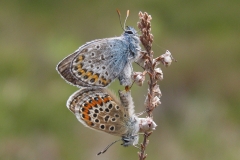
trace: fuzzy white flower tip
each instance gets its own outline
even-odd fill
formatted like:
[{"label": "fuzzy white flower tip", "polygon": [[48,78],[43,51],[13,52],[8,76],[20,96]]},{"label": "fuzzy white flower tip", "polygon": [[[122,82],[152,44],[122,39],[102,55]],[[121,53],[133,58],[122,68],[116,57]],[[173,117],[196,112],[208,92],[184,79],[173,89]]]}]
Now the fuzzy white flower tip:
[{"label": "fuzzy white flower tip", "polygon": [[148,117],[146,118],[139,118],[140,120],[139,126],[140,128],[140,132],[150,132],[154,130],[155,130],[156,126],[157,127],[156,123],[151,119],[153,118]]},{"label": "fuzzy white flower tip", "polygon": [[174,60],[170,51],[168,50],[166,50],[165,54],[161,55],[162,59],[163,57],[162,62],[164,65],[165,66],[167,67],[171,65],[172,61],[173,60]]},{"label": "fuzzy white flower tip", "polygon": [[132,78],[139,86],[142,86],[144,81],[145,81],[145,74],[141,72],[134,72]]},{"label": "fuzzy white flower tip", "polygon": [[171,56],[171,52],[168,50],[166,50],[165,55],[170,56]]}]

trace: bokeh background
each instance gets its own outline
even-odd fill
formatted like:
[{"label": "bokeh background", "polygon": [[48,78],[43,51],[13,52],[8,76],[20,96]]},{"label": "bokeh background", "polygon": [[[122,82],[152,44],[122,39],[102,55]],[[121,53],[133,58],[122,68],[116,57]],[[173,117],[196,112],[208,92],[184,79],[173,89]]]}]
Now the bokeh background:
[{"label": "bokeh background", "polygon": [[[113,146],[103,155],[97,157],[96,154],[107,145],[118,138],[107,134],[94,131],[84,127],[65,106],[67,98],[78,89],[69,85],[58,75],[55,69],[57,63],[80,46],[89,41],[100,38],[119,36],[122,32],[116,12],[116,8],[120,9],[124,20],[128,8],[130,12],[130,16],[127,21],[127,25],[136,27],[139,11],[145,11],[152,15],[152,32],[154,36],[154,48],[155,56],[163,54],[167,48],[178,61],[167,68],[161,66],[164,73],[164,80],[159,83],[163,95],[161,99],[162,103],[154,112],[154,119],[158,125],[157,130],[152,134],[147,150],[148,160],[210,160],[214,159],[221,160],[240,160],[240,154],[240,37],[240,0],[223,1],[211,0],[201,0],[194,1],[182,0],[176,1],[172,0],[164,1],[155,0],[141,1],[109,1],[105,0],[99,1],[29,0],[1,0],[0,5],[0,154],[0,159],[7,160],[62,160],[99,159],[130,160],[137,159],[137,149],[133,147],[124,148],[118,143]],[[136,113],[144,110],[143,102],[147,93],[147,86],[140,87],[133,85],[132,92],[136,107]],[[116,80],[110,87],[115,92],[122,88]],[[135,70],[142,71],[136,65]]]}]

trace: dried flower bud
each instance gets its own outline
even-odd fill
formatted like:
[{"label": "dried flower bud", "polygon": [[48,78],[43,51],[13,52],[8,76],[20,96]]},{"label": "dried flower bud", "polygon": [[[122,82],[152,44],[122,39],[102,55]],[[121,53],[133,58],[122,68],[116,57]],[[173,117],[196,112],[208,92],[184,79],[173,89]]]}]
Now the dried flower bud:
[{"label": "dried flower bud", "polygon": [[161,61],[163,64],[163,65],[167,67],[171,65],[173,58],[170,51],[166,50],[165,54],[161,55]]},{"label": "dried flower bud", "polygon": [[154,95],[160,97],[162,96],[161,89],[160,91],[159,85],[156,84],[153,88]]},{"label": "dried flower bud", "polygon": [[159,68],[154,69],[155,71],[155,78],[158,80],[163,80],[163,73],[161,69]]},{"label": "dried flower bud", "polygon": [[153,62],[155,65],[156,66],[161,62],[163,65],[167,67],[171,65],[172,61],[172,60],[176,61],[172,56],[170,51],[166,50],[165,54],[162,55],[154,59]]},{"label": "dried flower bud", "polygon": [[146,118],[139,118],[140,121],[139,122],[140,131],[138,132],[150,132],[154,130],[155,130],[155,129],[157,125],[156,124],[152,119],[153,118],[148,117]]},{"label": "dried flower bud", "polygon": [[149,32],[151,32],[151,24],[150,22],[152,18],[150,14],[149,16],[145,11],[144,13],[140,12],[139,11],[139,16],[140,22],[138,23],[138,27],[142,33],[142,36],[140,36],[140,40],[142,43],[144,47],[147,51],[150,51],[151,49],[152,44],[153,40],[153,35]]},{"label": "dried flower bud", "polygon": [[155,96],[152,101],[153,106],[155,106],[155,107],[161,104],[160,99],[158,96]]},{"label": "dried flower bud", "polygon": [[138,84],[136,85],[142,86],[144,81],[145,81],[145,72],[141,73],[143,72],[134,72],[132,76],[132,79]]},{"label": "dried flower bud", "polygon": [[149,15],[147,20],[150,24],[150,22],[152,19],[151,15]]},{"label": "dried flower bud", "polygon": [[173,58],[171,52],[170,52],[167,50],[165,54],[161,55],[163,56],[163,62],[162,60],[163,65],[167,67],[171,65]]},{"label": "dried flower bud", "polygon": [[146,65],[147,62],[146,62],[149,58],[146,53],[146,52],[141,51],[139,56],[137,58],[136,63],[145,69]]}]

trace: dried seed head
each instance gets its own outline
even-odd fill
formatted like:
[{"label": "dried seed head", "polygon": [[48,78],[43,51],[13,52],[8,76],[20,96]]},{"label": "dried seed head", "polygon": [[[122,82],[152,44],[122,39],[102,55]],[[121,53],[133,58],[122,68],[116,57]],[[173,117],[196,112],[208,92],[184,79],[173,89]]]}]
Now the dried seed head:
[{"label": "dried seed head", "polygon": [[159,85],[156,84],[153,88],[154,95],[160,97],[162,96],[161,89],[160,91]]},{"label": "dried seed head", "polygon": [[151,49],[152,44],[153,40],[153,35],[149,32],[151,32],[151,24],[150,22],[152,18],[150,14],[149,16],[145,11],[144,13],[140,12],[139,13],[139,18],[140,20],[137,25],[138,25],[138,27],[142,33],[142,36],[140,36],[140,40],[142,43],[144,47],[147,51],[150,51]]},{"label": "dried seed head", "polygon": [[146,62],[149,58],[149,57],[146,52],[142,51],[141,50],[140,55],[136,61],[136,63],[145,69],[147,68],[145,68],[146,66]]},{"label": "dried seed head", "polygon": [[166,50],[165,54],[163,54],[160,56],[154,59],[153,62],[155,65],[156,66],[161,62],[163,65],[167,67],[170,66],[173,60],[176,62],[176,61],[171,54],[171,52],[167,50]]},{"label": "dried seed head", "polygon": [[167,50],[165,54],[163,56],[163,64],[166,66],[170,66],[172,62],[173,59],[171,53]]},{"label": "dried seed head", "polygon": [[156,107],[161,104],[160,98],[157,96],[155,96],[152,101],[153,106]]},{"label": "dried seed head", "polygon": [[155,79],[159,80],[163,80],[163,73],[161,69],[160,68],[156,68],[155,70],[154,68],[155,74]]},{"label": "dried seed head", "polygon": [[170,51],[166,50],[165,54],[161,55],[162,58],[161,61],[163,64],[163,65],[167,67],[171,65],[173,59],[174,61],[174,58],[173,58]]},{"label": "dried seed head", "polygon": [[134,72],[132,76],[132,79],[138,84],[136,85],[142,86],[144,81],[145,81],[145,76],[146,72],[141,73],[143,72]]},{"label": "dried seed head", "polygon": [[140,130],[139,132],[147,132],[147,133],[152,131],[155,130],[155,129],[157,125],[156,124],[152,119],[153,118],[148,117],[146,118],[139,118],[140,120],[139,124]]}]

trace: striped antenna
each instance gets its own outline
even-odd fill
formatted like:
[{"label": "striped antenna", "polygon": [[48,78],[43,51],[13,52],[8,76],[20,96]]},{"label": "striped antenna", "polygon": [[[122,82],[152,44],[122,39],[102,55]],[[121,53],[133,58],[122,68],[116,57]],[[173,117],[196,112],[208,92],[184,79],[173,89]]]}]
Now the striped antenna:
[{"label": "striped antenna", "polygon": [[124,22],[124,30],[125,28],[126,21],[129,15],[129,10],[127,10],[127,15]]}]

